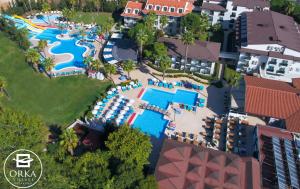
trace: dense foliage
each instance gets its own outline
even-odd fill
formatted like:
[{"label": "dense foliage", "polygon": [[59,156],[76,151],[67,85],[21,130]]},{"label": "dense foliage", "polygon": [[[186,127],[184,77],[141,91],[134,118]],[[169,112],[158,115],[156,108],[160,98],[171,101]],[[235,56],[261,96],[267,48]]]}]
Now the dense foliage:
[{"label": "dense foliage", "polygon": [[29,48],[30,44],[30,43],[27,36],[28,36],[28,31],[25,29],[17,29],[14,24],[13,22],[9,21],[1,16],[0,17],[0,31],[6,33],[9,38],[17,43],[21,49],[25,50]]},{"label": "dense foliage", "polygon": [[224,72],[224,78],[227,82],[229,85],[237,87],[238,86],[240,81],[242,78],[241,74],[237,72],[233,69],[230,68],[226,66]]},{"label": "dense foliage", "polygon": [[[144,166],[148,163],[148,159],[151,149],[151,145],[149,137],[134,129],[124,126],[108,134],[107,147],[103,149],[92,152],[88,152],[77,154],[73,156],[68,153],[64,145],[60,145],[61,141],[55,142],[47,143],[49,131],[41,119],[35,116],[30,116],[21,112],[17,112],[7,109],[0,111],[0,135],[1,139],[0,146],[0,156],[1,162],[13,151],[20,148],[29,149],[38,154],[43,163],[44,171],[41,179],[34,188],[80,188],[84,189],[97,188],[116,188],[120,189],[125,188],[157,188],[155,180],[153,176],[144,173]],[[10,188],[10,186],[2,175],[0,178],[0,184],[2,188]],[[66,137],[64,133],[60,139],[65,141],[71,137]]]},{"label": "dense foliage", "polygon": [[296,22],[300,23],[300,4],[295,2],[296,1],[284,0],[271,0],[271,10],[278,12],[294,17],[294,18],[296,21]]}]

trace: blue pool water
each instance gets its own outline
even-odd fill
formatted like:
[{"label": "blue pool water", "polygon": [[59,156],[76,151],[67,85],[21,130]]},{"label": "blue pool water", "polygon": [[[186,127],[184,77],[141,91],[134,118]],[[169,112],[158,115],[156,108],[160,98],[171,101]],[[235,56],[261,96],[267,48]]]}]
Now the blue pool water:
[{"label": "blue pool water", "polygon": [[60,40],[55,37],[61,33],[61,31],[57,29],[46,29],[40,34],[35,37],[38,39],[50,41],[48,42],[51,43],[58,41],[60,42],[60,44],[51,48],[51,52],[54,54],[59,54],[68,53],[73,54],[74,57],[72,61],[64,63],[58,64],[54,67],[55,70],[59,70],[68,67],[74,67],[72,66],[79,67],[85,67],[84,62],[83,64],[84,57],[83,59],[83,54],[86,50],[86,47],[77,46],[76,43],[79,40],[75,38],[68,40]]},{"label": "blue pool water", "polygon": [[[141,99],[149,102],[149,104],[155,105],[161,107],[159,108],[167,109],[168,106],[170,102],[180,103],[194,106],[196,102],[198,95],[196,92],[194,92],[183,90],[177,90],[176,93],[172,93],[159,90],[150,88],[149,87]],[[168,122],[168,121],[164,119],[162,114],[148,110],[145,110],[142,114],[137,117],[133,125],[134,128],[138,128],[143,132],[154,137],[159,138],[163,137],[164,130]]]},{"label": "blue pool water", "polygon": [[[31,19],[32,22],[38,24],[43,24],[48,23],[48,17],[45,15],[42,16],[38,18],[36,17],[33,19]],[[56,18],[60,17],[60,15],[58,14],[51,14],[50,16],[49,14],[49,18],[50,22],[54,22]]]}]

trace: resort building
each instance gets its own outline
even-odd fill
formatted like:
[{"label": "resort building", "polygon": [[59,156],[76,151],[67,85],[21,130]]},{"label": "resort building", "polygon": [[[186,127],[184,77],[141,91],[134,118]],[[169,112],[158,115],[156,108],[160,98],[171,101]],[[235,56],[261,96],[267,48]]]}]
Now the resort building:
[{"label": "resort building", "polygon": [[200,147],[192,144],[183,143],[172,140],[165,139],[156,168],[155,173],[159,188],[168,189],[183,189],[190,188],[194,189],[219,188],[244,189],[260,189],[260,170],[259,163],[256,159],[249,157],[240,157],[234,154],[228,153],[207,148]]},{"label": "resort building", "polygon": [[248,12],[261,11],[265,11],[270,9],[270,2],[267,0],[228,0],[226,4],[226,12],[225,12],[222,20],[223,20],[222,24],[224,29],[234,29],[234,26],[235,22],[239,16],[243,13]]},{"label": "resort building", "polygon": [[235,106],[232,106],[233,109],[240,113],[244,113],[248,118],[252,120],[252,125],[260,124],[267,125],[287,130],[291,132],[298,133],[300,132],[300,126],[299,128],[300,118],[300,95],[299,79],[294,79],[293,84],[289,84],[289,83],[250,76],[244,76],[245,83],[245,87],[240,86],[241,90],[246,92],[244,94],[235,92],[232,96],[232,101]]},{"label": "resort building", "polygon": [[[202,42],[197,39],[193,45],[189,45],[188,50],[186,67],[185,69],[189,71],[201,74],[207,75],[211,75],[214,73],[216,61],[217,63],[219,59],[221,44],[219,43],[211,42],[205,41],[207,42]],[[184,70],[185,54],[186,45],[179,39],[162,37],[158,41],[163,43],[167,46],[168,50],[168,54],[172,59],[172,68],[177,69]]]},{"label": "resort building", "polygon": [[300,78],[300,36],[299,25],[295,22],[293,18],[273,11],[256,11],[254,12],[243,13],[239,18],[236,27],[237,44],[240,52],[239,59],[237,65],[237,71],[252,74],[259,74],[261,77],[274,80],[278,80],[288,82],[292,82],[292,78]]},{"label": "resort building", "polygon": [[[150,12],[156,12],[157,18],[155,22],[154,27],[158,29],[163,29],[167,34],[171,35],[175,35],[180,33],[180,22],[181,18],[189,13],[191,13],[194,7],[193,5],[193,1],[187,0],[147,0],[146,3],[138,2],[128,1],[123,13],[121,15],[124,19],[124,23],[125,27],[132,27],[140,19],[145,16]],[[165,26],[162,25],[160,20],[162,16],[167,16],[168,20],[168,24]]]},{"label": "resort building", "polygon": [[124,10],[124,11],[121,15],[124,19],[124,26],[128,28],[133,27],[141,18],[142,20],[142,13],[143,5],[145,5],[141,2],[135,1],[128,1]]},{"label": "resort building", "polygon": [[299,155],[299,137],[291,133],[284,130],[272,127],[264,126],[258,126],[258,130],[259,158],[261,173],[262,188],[300,188],[300,178]]},{"label": "resort building", "polygon": [[223,22],[224,13],[226,12],[226,7],[225,9],[223,0],[204,0],[201,9],[201,13],[204,14],[205,14],[209,17],[209,21],[211,24],[212,25]]}]

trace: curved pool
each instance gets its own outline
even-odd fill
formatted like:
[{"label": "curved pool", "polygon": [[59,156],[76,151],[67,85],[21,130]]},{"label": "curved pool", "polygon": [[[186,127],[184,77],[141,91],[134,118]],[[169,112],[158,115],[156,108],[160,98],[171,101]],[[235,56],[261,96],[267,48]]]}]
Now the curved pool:
[{"label": "curved pool", "polygon": [[[43,40],[47,40],[50,44],[55,42],[59,42],[59,44],[55,46],[50,49],[50,53],[57,54],[63,54],[68,53],[73,55],[73,59],[70,61],[62,63],[60,63],[54,66],[55,71],[56,70],[60,70],[69,67],[77,67],[84,68],[85,64],[83,63],[84,59],[83,55],[84,53],[87,49],[87,47],[83,46],[79,46],[75,44],[78,42],[78,39],[76,38],[65,40],[58,39],[56,36],[62,33],[61,32],[61,31],[57,29],[46,29],[40,34],[35,37],[38,39]],[[66,34],[66,31],[62,32]]]}]

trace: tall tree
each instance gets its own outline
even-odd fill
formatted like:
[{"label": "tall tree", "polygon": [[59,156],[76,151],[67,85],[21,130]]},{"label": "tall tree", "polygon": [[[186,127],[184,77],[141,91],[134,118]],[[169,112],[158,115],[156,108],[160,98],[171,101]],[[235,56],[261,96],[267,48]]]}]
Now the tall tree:
[{"label": "tall tree", "polygon": [[115,66],[111,64],[105,64],[104,69],[105,72],[108,76],[109,74],[109,76],[112,81],[112,76],[111,78],[112,74],[116,74],[116,70],[117,71]]},{"label": "tall tree", "polygon": [[62,133],[62,134],[60,138],[60,145],[73,156],[74,155],[74,151],[77,146],[78,142],[78,138],[74,130],[72,129],[68,129],[66,130]]},{"label": "tall tree", "polygon": [[96,71],[99,71],[101,67],[102,63],[99,59],[95,59],[97,60],[93,60],[91,63],[91,68]]},{"label": "tall tree", "polygon": [[48,44],[46,40],[39,40],[38,43],[37,47],[40,52],[42,52],[42,50],[45,54],[45,48],[46,48]]},{"label": "tall tree", "polygon": [[163,81],[165,78],[165,74],[166,70],[170,68],[172,63],[172,61],[170,57],[168,56],[163,56],[159,61],[159,66],[160,68],[163,72]]},{"label": "tall tree", "polygon": [[41,56],[37,50],[32,48],[31,48],[27,50],[25,54],[26,61],[32,65],[36,72],[37,71],[38,71],[37,65],[38,66],[40,64],[40,60]]},{"label": "tall tree", "polygon": [[208,17],[206,15],[202,15],[194,13],[191,13],[187,15],[183,17],[183,18],[181,21],[181,25],[183,29],[183,33],[186,33],[184,32],[189,31],[194,34],[194,37],[199,39],[202,40],[206,40],[206,39],[208,36],[208,32],[210,28],[210,25],[208,21]]},{"label": "tall tree", "polygon": [[164,33],[164,29],[168,23],[168,17],[164,15],[160,17],[161,29]]},{"label": "tall tree", "polygon": [[195,40],[194,36],[192,32],[188,31],[189,32],[185,32],[182,37],[182,40],[186,47],[185,48],[185,54],[184,69],[184,73],[186,69],[186,65],[188,57],[188,49],[190,45],[194,44]]},{"label": "tall tree", "polygon": [[148,159],[151,152],[152,146],[150,139],[148,136],[142,133],[138,130],[130,128],[128,125],[125,125],[121,127],[116,131],[112,133],[108,136],[108,140],[105,143],[108,148],[111,152],[112,156],[126,163],[131,165],[135,165],[140,168],[149,163]]},{"label": "tall tree", "polygon": [[83,61],[83,62],[86,66],[90,66],[93,60],[93,57],[91,56],[86,56]]},{"label": "tall tree", "polygon": [[136,40],[139,45],[140,49],[140,57],[142,60],[143,48],[144,44],[147,42],[148,38],[148,34],[147,34],[145,29],[142,29],[138,31],[136,35]]},{"label": "tall tree", "polygon": [[130,78],[130,73],[133,69],[134,71],[134,65],[135,63],[131,60],[127,60],[122,63],[122,67],[124,70],[125,71],[128,73],[128,78]]},{"label": "tall tree", "polygon": [[296,5],[296,3],[292,1],[288,1],[287,0],[286,5],[285,11],[287,15],[292,15],[295,9]]},{"label": "tall tree", "polygon": [[46,71],[46,72],[50,72],[53,68],[54,67],[54,63],[53,59],[49,57],[50,58],[45,58],[43,61],[43,65]]},{"label": "tall tree", "polygon": [[51,7],[49,3],[45,2],[42,4],[42,10],[43,12],[47,12],[48,23],[50,24],[49,12],[51,9]]},{"label": "tall tree", "polygon": [[146,26],[146,27],[150,28],[154,28],[153,27],[157,18],[157,16],[155,12],[154,11],[150,11],[147,15],[144,20],[144,22]]}]

